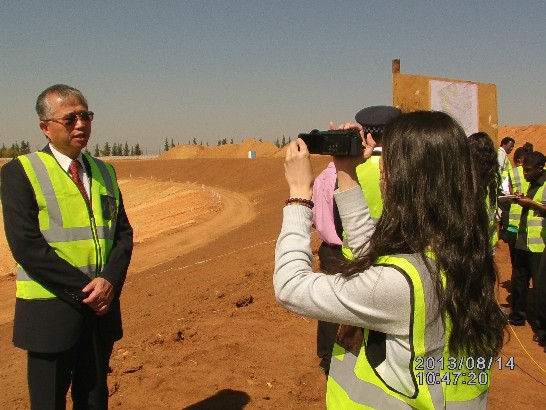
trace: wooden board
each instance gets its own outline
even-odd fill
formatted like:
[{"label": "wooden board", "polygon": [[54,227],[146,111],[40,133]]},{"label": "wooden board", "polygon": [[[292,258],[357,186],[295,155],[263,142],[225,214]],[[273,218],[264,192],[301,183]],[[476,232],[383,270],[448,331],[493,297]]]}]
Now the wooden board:
[{"label": "wooden board", "polygon": [[399,108],[404,112],[420,110],[431,110],[430,80],[435,80],[449,82],[457,82],[471,84],[477,84],[478,88],[478,113],[479,131],[483,131],[489,134],[495,142],[499,136],[497,131],[498,125],[497,98],[496,85],[492,84],[480,83],[455,79],[405,74],[397,72],[393,72],[392,84],[393,96],[393,100],[392,105]]}]

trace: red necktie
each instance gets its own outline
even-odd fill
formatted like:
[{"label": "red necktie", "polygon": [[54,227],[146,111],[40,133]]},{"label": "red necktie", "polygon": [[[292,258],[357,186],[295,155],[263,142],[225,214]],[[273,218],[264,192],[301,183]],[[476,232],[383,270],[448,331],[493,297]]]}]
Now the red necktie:
[{"label": "red necktie", "polygon": [[73,160],[70,165],[69,167],[69,171],[70,175],[73,180],[77,185],[84,196],[85,199],[88,204],[89,202],[89,198],[86,190],[84,186],[82,181],[79,176],[79,170],[81,167],[81,163],[77,160]]}]

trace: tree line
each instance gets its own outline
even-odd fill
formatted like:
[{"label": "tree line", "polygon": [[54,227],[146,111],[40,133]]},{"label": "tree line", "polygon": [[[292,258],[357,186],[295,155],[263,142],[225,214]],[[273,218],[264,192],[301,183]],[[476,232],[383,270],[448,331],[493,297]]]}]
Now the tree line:
[{"label": "tree line", "polygon": [[28,141],[22,141],[19,143],[13,143],[10,148],[7,148],[5,144],[3,143],[0,149],[0,158],[14,158],[20,155],[26,154],[30,153],[30,145]]},{"label": "tree line", "polygon": [[[95,144],[92,155],[96,157],[117,156],[139,156],[143,154],[138,142],[133,146],[129,146],[127,140],[123,146],[121,143],[113,143],[112,146],[106,141],[101,149],[98,144]],[[87,153],[91,153],[87,149],[86,150]]]},{"label": "tree line", "polygon": [[[143,154],[142,150],[138,143],[133,146],[129,146],[126,140],[125,144],[118,143],[114,143],[111,145],[107,142],[105,142],[101,149],[97,143],[94,147],[92,155],[96,157],[109,156],[139,156]],[[30,143],[27,141],[20,141],[12,144],[10,148],[6,147],[5,142],[0,149],[0,158],[14,158],[18,156],[30,153]],[[87,147],[84,152],[88,154],[92,154]]]}]

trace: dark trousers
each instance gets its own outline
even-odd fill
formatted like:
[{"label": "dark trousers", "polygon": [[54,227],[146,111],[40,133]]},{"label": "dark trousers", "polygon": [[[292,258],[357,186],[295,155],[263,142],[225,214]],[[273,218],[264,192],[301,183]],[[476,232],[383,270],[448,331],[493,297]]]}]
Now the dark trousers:
[{"label": "dark trousers", "polygon": [[89,326],[75,346],[67,351],[56,353],[48,353],[28,352],[28,385],[32,410],[64,410],[66,406],[66,395],[71,384],[71,394],[74,410],[108,410],[108,395],[107,376],[109,368],[109,361],[113,346],[113,341],[103,342],[92,326]]},{"label": "dark trousers", "polygon": [[[333,346],[336,340],[339,324],[321,321],[319,319],[317,327],[317,356],[322,359],[319,365],[328,375],[331,359]],[[342,265],[346,261],[342,254],[340,246],[330,246],[323,241],[319,248],[318,253],[321,271],[328,274],[334,274],[339,272]]]},{"label": "dark trousers", "polygon": [[514,265],[511,282],[511,310],[510,319],[515,320],[522,320],[526,318],[527,295],[529,289],[530,279],[533,278],[534,288],[538,281],[540,262],[541,264],[542,253],[538,253],[515,249]]},{"label": "dark trousers", "polygon": [[542,254],[540,265],[536,279],[534,282],[534,296],[535,318],[535,333],[542,339],[546,339],[546,249]]},{"label": "dark trousers", "polygon": [[506,231],[504,235],[504,242],[508,244],[510,259],[511,264],[512,268],[514,267],[515,263],[515,243],[517,238],[517,234],[515,233],[510,232]]}]

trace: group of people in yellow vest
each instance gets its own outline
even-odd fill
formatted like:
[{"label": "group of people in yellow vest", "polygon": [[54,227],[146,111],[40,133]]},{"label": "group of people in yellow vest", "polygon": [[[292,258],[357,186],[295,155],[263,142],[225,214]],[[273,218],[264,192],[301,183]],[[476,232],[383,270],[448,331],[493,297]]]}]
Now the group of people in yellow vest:
[{"label": "group of people in yellow vest", "polygon": [[[514,326],[524,326],[528,320],[534,331],[533,340],[537,342],[542,346],[546,346],[546,258],[544,254],[546,239],[546,193],[545,189],[546,175],[544,169],[546,158],[541,152],[533,151],[532,145],[527,143],[515,150],[513,158],[515,167],[511,166],[508,155],[503,155],[502,150],[509,155],[514,145],[514,139],[507,137],[502,140],[499,149],[499,161],[504,157],[504,162],[499,162],[499,168],[503,181],[504,191],[508,186],[509,193],[516,197],[501,205],[504,215],[501,215],[501,237],[509,246],[512,269],[510,307],[508,315],[508,322]],[[530,304],[527,300],[531,277],[533,281],[533,296]]]},{"label": "group of people in yellow vest", "polygon": [[[283,212],[283,224],[276,248],[274,283],[277,300],[289,310],[324,321],[340,324],[328,369],[327,406],[332,409],[397,408],[486,408],[491,369],[506,364],[498,356],[503,341],[506,319],[495,299],[495,287],[498,279],[491,243],[491,216],[486,207],[489,190],[479,179],[468,138],[458,123],[445,113],[426,111],[403,113],[391,107],[369,107],[356,114],[356,123],[341,124],[340,129],[359,128],[364,141],[364,158],[333,157],[337,175],[337,188],[334,195],[344,233],[341,250],[347,262],[339,264],[339,273],[335,275],[313,272],[310,240],[314,202],[321,199],[313,196],[313,175],[308,152],[304,142],[299,139],[289,144],[285,162],[285,174],[291,195]],[[382,136],[382,148],[378,151],[374,139]]]}]

